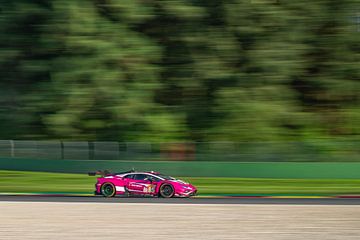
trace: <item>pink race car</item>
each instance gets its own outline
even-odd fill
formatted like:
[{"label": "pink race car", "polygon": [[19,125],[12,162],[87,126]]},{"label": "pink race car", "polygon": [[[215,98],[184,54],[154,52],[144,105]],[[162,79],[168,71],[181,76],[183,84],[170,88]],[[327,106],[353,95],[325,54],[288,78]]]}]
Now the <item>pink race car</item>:
[{"label": "pink race car", "polygon": [[90,176],[101,175],[101,177],[97,178],[97,182],[95,185],[95,195],[102,195],[105,197],[114,197],[115,195],[130,196],[134,195],[143,196],[148,196],[168,198],[175,197],[190,197],[196,195],[197,189],[192,185],[181,180],[155,172],[138,172],[132,171],[117,173],[110,173],[107,171],[100,171],[93,173],[89,173]]}]

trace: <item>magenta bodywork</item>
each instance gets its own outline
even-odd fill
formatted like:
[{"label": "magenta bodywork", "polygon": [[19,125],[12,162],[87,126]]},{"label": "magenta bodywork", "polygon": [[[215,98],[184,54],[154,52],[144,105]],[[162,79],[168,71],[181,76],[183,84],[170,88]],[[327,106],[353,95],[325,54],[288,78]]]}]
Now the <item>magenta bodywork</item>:
[{"label": "magenta bodywork", "polygon": [[174,197],[190,197],[196,195],[197,189],[192,185],[190,183],[154,172],[130,172],[132,173],[111,174],[101,177],[97,178],[97,182],[95,185],[95,194],[101,195],[101,187],[105,184],[109,183],[113,184],[116,190],[116,195],[123,195],[128,194],[133,195],[154,196],[159,196],[160,187],[164,184],[171,185],[174,190]]}]

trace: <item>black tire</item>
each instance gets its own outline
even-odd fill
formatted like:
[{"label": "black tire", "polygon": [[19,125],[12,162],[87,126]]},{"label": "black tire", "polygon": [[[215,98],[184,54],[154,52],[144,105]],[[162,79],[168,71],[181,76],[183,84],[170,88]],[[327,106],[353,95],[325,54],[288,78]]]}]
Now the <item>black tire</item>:
[{"label": "black tire", "polygon": [[110,183],[106,183],[101,186],[101,194],[105,197],[114,197],[116,194],[116,189],[114,185],[115,184]]},{"label": "black tire", "polygon": [[170,198],[174,196],[175,195],[175,191],[173,186],[169,184],[164,184],[160,187],[159,192],[160,197],[166,198]]}]

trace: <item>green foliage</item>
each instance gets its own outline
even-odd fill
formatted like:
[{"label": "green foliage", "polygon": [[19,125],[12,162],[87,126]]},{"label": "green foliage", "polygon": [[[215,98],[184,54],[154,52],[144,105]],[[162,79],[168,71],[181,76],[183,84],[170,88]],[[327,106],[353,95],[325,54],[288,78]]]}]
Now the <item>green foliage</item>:
[{"label": "green foliage", "polygon": [[0,139],[60,139],[138,141],[284,141],[292,140],[305,141],[310,139],[357,138],[360,134],[359,100],[360,82],[360,33],[357,21],[359,5],[357,1],[250,1],[230,0],[216,1],[194,0],[155,0],[151,1],[123,0],[70,1],[64,0],[45,0],[33,1],[18,0],[14,1],[2,1],[0,17],[0,76]]}]

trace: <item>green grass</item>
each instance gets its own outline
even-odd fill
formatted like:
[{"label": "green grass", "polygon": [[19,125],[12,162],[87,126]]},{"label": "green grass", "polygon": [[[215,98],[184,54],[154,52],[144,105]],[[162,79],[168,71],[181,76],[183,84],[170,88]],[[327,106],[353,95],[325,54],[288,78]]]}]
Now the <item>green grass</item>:
[{"label": "green grass", "polygon": [[360,194],[360,180],[326,179],[280,179],[250,178],[185,178],[185,180],[189,181],[193,184],[198,187],[200,193],[205,194],[237,194],[262,195],[260,194],[269,195],[325,195]]},{"label": "green grass", "polygon": [[[199,194],[225,194],[229,195],[233,194],[254,195],[328,195],[351,194],[360,194],[360,180],[324,179],[319,180],[307,179],[270,179],[238,178],[215,178],[193,177],[184,177],[183,179],[198,187]],[[86,174],[74,174],[56,173],[34,172],[6,171],[0,171],[0,193],[93,193],[96,178],[87,176]]]},{"label": "green grass", "polygon": [[13,193],[30,193],[55,192],[78,193],[91,193],[94,191],[95,177],[90,177],[85,174],[72,174],[58,173],[36,172],[8,171],[0,171],[0,192]]}]

